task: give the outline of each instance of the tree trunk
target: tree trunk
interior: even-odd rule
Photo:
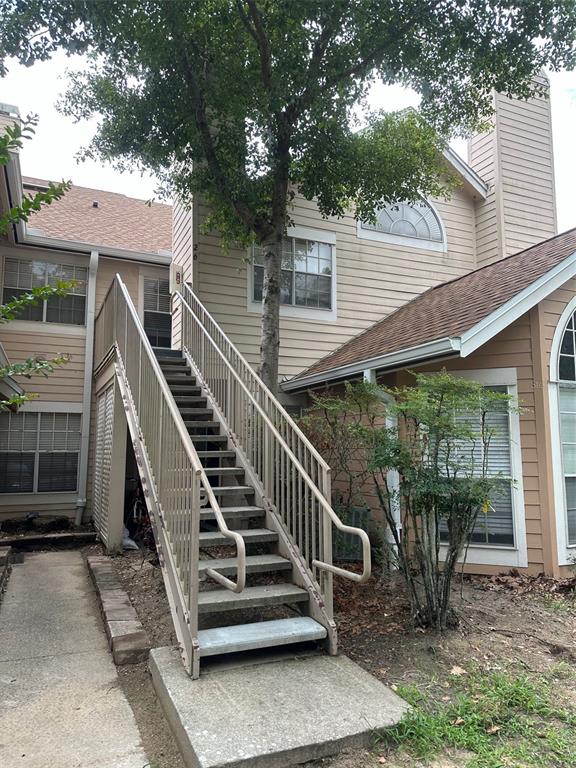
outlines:
[[[278,364],[280,340],[279,335],[280,293],[283,231],[278,231],[271,242],[262,245],[264,265],[260,358],[260,376],[268,388],[276,395],[278,384]]]

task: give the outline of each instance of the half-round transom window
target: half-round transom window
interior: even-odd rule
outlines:
[[[560,380],[574,382],[576,381],[576,356],[575,335],[576,331],[575,316],[573,313],[565,329],[561,343],[558,367],[558,375]]]
[[[441,224],[434,210],[425,200],[414,203],[401,202],[388,205],[377,212],[376,223],[361,222],[361,228],[365,230],[394,236],[405,237],[425,241],[442,243],[444,238]]]

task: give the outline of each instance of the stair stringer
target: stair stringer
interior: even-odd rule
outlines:
[[[309,596],[308,614],[327,630],[326,647],[329,655],[337,655],[338,648],[336,623],[328,612],[318,583],[302,556],[298,547],[267,497],[260,479],[245,454],[238,438],[229,428],[227,421],[213,397],[193,359],[183,347],[184,358],[190,367],[198,385],[212,408],[215,420],[221,424],[222,432],[226,435],[236,451],[238,464],[244,469],[247,481],[254,489],[256,503],[264,509],[266,514],[266,526],[278,534],[278,552],[292,563],[292,578],[294,583],[307,591]]]
[[[157,497],[153,472],[149,462],[146,449],[139,426],[138,416],[128,383],[125,377],[122,363],[118,358],[115,364],[116,375],[125,410],[128,430],[133,447],[145,501],[149,516],[156,546],[160,567],[177,637],[183,657],[184,664],[189,674],[195,679],[199,677],[200,659],[200,648],[197,636],[197,616],[186,608],[187,598],[183,593],[179,580],[176,576],[177,570],[167,538],[167,533],[161,506]],[[198,568],[198,557],[195,564],[191,562],[191,568]]]

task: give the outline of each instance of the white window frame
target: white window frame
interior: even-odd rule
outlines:
[[[25,323],[27,328],[33,325],[34,327],[63,328],[75,328],[86,329],[86,319],[88,292],[89,268],[88,264],[74,259],[70,259],[63,254],[58,257],[47,257],[42,254],[30,256],[29,254],[9,253],[3,254],[2,288],[2,296],[5,288],[6,271],[5,267],[7,258],[15,261],[22,262],[31,261],[46,264],[52,264],[65,267],[78,267],[86,270],[86,277],[85,290],[84,294],[76,294],[83,296],[85,300],[84,319],[82,324],[74,323],[57,323],[46,320],[47,312],[47,300],[42,301],[43,316],[41,320],[23,320],[19,319],[11,322],[11,328],[14,328],[14,322]],[[9,286],[15,290],[28,290],[13,286]]]
[[[0,509],[5,505],[13,506],[18,505],[37,504],[41,499],[43,504],[56,505],[70,503],[78,497],[78,486],[80,469],[82,458],[81,444],[78,453],[78,466],[76,490],[55,492],[49,491],[38,491],[19,493],[0,493]],[[27,401],[18,410],[33,413],[62,413],[73,414],[77,413],[81,415],[80,434],[82,429],[82,402],[70,403],[54,401],[50,402],[46,401]],[[35,461],[35,469],[34,486],[37,487],[37,472],[38,462]],[[38,321],[29,321],[33,324]]]
[[[357,221],[357,237],[360,239],[386,243],[416,249],[426,250],[435,252],[444,253],[448,252],[448,244],[447,235],[444,223],[436,207],[427,199],[422,200],[431,208],[439,223],[442,235],[442,241],[429,240],[401,235],[397,235],[363,228],[360,220]]]
[[[331,310],[309,307],[280,304],[280,317],[310,320],[321,322],[336,322],[337,318],[337,259],[336,234],[332,231],[297,225],[287,228],[286,237],[304,239],[330,244],[332,248]],[[252,248],[247,251],[247,312],[262,315],[262,302],[253,301],[254,273],[252,261]]]
[[[562,386],[570,387],[570,382],[562,382],[559,378],[559,357],[562,340],[567,323],[576,310],[576,297],[574,297],[565,308],[561,315],[555,330],[550,351],[548,392],[549,397],[553,492],[553,502],[555,514],[558,561],[558,565],[570,565],[576,557],[576,544],[570,545],[568,537],[568,523],[567,518],[563,462],[560,431],[560,390]]]
[[[82,325],[62,323],[47,322],[43,320],[24,320],[17,318],[10,322],[10,330],[31,332],[41,334],[80,336],[86,336],[86,317],[90,276],[89,271],[89,261],[88,257],[66,252],[58,253],[30,252],[30,250],[11,250],[1,247],[0,252],[1,276],[0,287],[1,295],[3,296],[6,259],[16,259],[22,261],[37,261],[47,263],[81,267],[85,268],[87,272],[86,289],[86,306],[84,323]]]
[[[157,269],[146,268],[139,270],[138,283],[138,293],[137,310],[138,316],[144,328],[144,315],[145,311],[144,306],[144,279],[163,280],[167,280],[170,285],[170,270],[168,269],[157,268]],[[173,334],[174,330],[172,326],[171,337],[171,345],[173,341]],[[170,347],[166,347],[168,350]]]
[[[528,566],[528,559],[521,447],[520,420],[518,409],[509,411],[510,439],[510,453],[512,480],[512,495],[514,546],[507,546],[484,543],[471,543],[467,549],[466,564],[505,566],[523,568]],[[509,393],[516,401],[518,397],[517,372],[516,368],[496,368],[494,369],[460,370],[450,370],[450,374],[457,377],[472,379],[486,386],[506,386]],[[448,548],[441,544],[441,557],[445,556]]]

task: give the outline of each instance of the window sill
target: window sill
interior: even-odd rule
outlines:
[[[47,335],[61,335],[86,337],[86,326],[62,324],[58,323],[49,323],[41,321],[15,320],[10,322],[8,331],[35,333]]]
[[[67,504],[75,503],[78,495],[78,490],[66,492],[38,492],[16,493],[0,493],[0,506],[7,505],[13,506],[19,504],[24,505],[42,503],[43,505],[56,506]]]
[[[515,547],[498,545],[480,544],[469,545],[466,558],[466,563],[473,565],[488,565],[518,567],[527,567],[528,564],[526,555]],[[446,546],[440,546],[441,558],[446,554]],[[458,563],[462,563],[462,559],[459,559]]]
[[[280,305],[280,318],[290,318],[308,320],[325,323],[333,323],[337,321],[337,313],[336,309],[328,310],[317,309],[290,305]],[[247,308],[249,313],[262,315],[262,303],[251,301],[249,299]]]

